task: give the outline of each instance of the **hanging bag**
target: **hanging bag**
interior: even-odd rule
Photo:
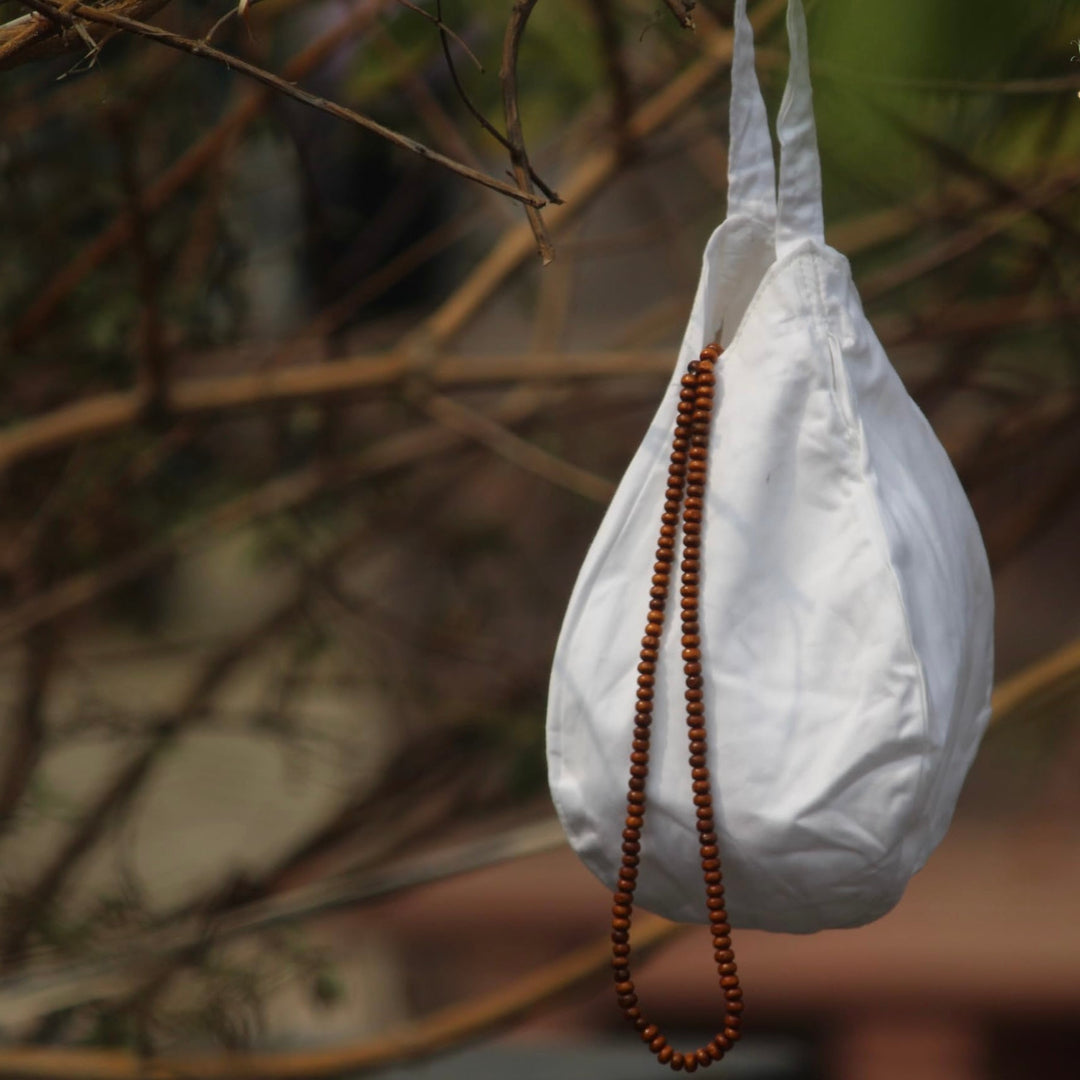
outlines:
[[[727,219],[711,237],[678,365],[654,420],[619,486],[578,576],[555,652],[548,709],[548,767],[552,796],[571,845],[592,872],[616,893],[616,959],[629,957],[629,912],[633,902],[675,920],[726,925],[799,933],[866,923],[887,912],[942,838],[989,715],[992,672],[993,589],[978,526],[947,455],[888,361],[861,308],[846,259],[825,244],[803,4],[788,2],[790,69],[778,120],[780,167],[778,198],[766,112],[754,70],[752,32],[743,0],[735,11]],[[620,1000],[641,1027],[632,988],[623,979]]]

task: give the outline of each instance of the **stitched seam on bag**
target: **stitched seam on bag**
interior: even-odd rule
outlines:
[[[913,661],[917,676],[917,689],[921,720],[920,729],[921,740],[925,744],[929,737],[929,698],[923,665],[916,649],[906,602],[901,584],[894,565],[877,493],[877,484],[865,432],[860,417],[854,431],[857,441],[860,463],[858,474],[859,503],[869,524],[875,547],[886,566],[900,610],[907,651]],[[865,874],[876,870],[910,845],[913,827],[926,796],[929,783],[928,757],[924,752],[920,757],[919,772],[904,825],[897,842],[889,847],[874,863],[862,870],[850,880],[856,881]],[[824,285],[814,266],[814,273],[817,280],[819,298],[825,303]]]

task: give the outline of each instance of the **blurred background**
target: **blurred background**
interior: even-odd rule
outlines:
[[[319,1076],[640,1078],[659,1074],[611,1000],[607,936],[610,898],[565,848],[546,791],[543,733],[548,664],[574,576],[616,481],[646,428],[676,356],[707,236],[724,215],[731,2],[551,0],[517,6],[520,53],[501,79],[510,0],[261,0],[118,0],[108,10],[202,39],[515,188],[529,179],[513,130],[518,110],[540,203],[545,185],[564,199],[527,221],[522,204],[341,118],[118,27],[87,21],[61,35],[16,0],[2,0],[0,29],[0,1076],[127,1078],[151,1055],[162,1075],[301,1078]],[[997,582],[996,714],[947,839],[892,914],[864,929],[796,938],[743,932],[735,941],[748,1002],[746,1038],[717,1074],[773,1080],[1001,1080],[1075,1078],[1080,1049],[1080,107],[1080,8],[1065,1],[816,0],[808,10],[830,242],[850,257],[868,314],[910,390],[947,446],[979,516]],[[658,1021],[696,1044],[716,1023],[715,978],[704,931],[642,922],[652,944],[638,987]],[[775,113],[787,60],[781,0],[754,3],[763,91]]]

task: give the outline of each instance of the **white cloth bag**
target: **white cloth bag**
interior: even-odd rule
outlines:
[[[732,82],[728,217],[708,241],[700,284],[674,375],[651,427],[617,490],[577,579],[554,657],[548,712],[548,760],[551,794],[572,847],[600,880],[614,889],[621,850],[638,662],[681,375],[722,324],[725,350],[719,361],[703,528],[701,630],[713,798],[731,922],[738,926],[797,932],[863,924],[887,912],[942,838],[988,718],[992,676],[993,587],[977,524],[947,455],[900,381],[863,313],[846,259],[824,243],[820,174],[801,0],[788,3],[790,73],[779,116],[780,175],[777,201],[771,137],[754,67],[752,34],[744,0],[737,0]],[[674,920],[707,922],[687,757],[679,636],[669,624],[661,643],[637,902]]]

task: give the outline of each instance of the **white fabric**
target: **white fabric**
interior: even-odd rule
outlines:
[[[653,423],[619,487],[579,574],[555,653],[548,712],[548,763],[552,796],[572,846],[607,887],[615,884],[621,849],[638,664],[681,374],[723,323],[726,350],[719,362],[703,533],[701,624],[710,766],[729,913],[737,926],[799,932],[866,923],[890,909],[943,836],[987,720],[992,679],[992,589],[985,553],[972,511],[942,446],[900,382],[861,309],[846,259],[825,245],[802,2],[789,0],[791,70],[778,122],[781,162],[777,208],[771,141],[753,64],[753,41],[744,0],[736,4],[728,217],[708,242],[700,285],[675,371]],[[672,919],[707,922],[689,770],[676,607],[661,643],[637,902]]]

